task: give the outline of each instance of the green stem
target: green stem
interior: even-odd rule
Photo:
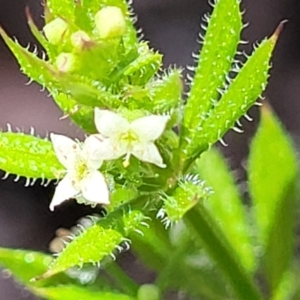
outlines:
[[[220,268],[226,276],[239,299],[246,300],[260,300],[262,297],[253,282],[244,269],[235,257],[231,248],[227,243],[220,230],[209,214],[200,203],[185,214],[184,220],[194,233],[196,242],[205,247],[210,256],[217,262]]]
[[[105,269],[106,273],[110,276],[121,290],[129,295],[135,296],[137,293],[139,286],[139,285],[124,272],[116,262],[112,262],[107,265]]]

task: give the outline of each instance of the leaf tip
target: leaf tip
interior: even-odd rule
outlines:
[[[50,271],[45,272],[44,274],[34,277],[29,280],[32,284],[33,283],[37,281],[38,281],[51,277],[53,274],[54,276],[54,273]]]
[[[31,15],[29,6],[26,5],[25,9],[25,13],[27,21],[29,24],[33,22],[32,15]]]
[[[274,44],[277,42],[279,36],[283,29],[284,25],[284,24],[288,22],[288,20],[284,20],[282,21],[281,21],[275,30],[273,34],[270,39]]]

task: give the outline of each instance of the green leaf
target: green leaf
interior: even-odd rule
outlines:
[[[87,106],[98,107],[105,107],[109,108],[114,107],[119,107],[121,102],[118,96],[113,94],[108,91],[103,87],[97,87],[93,86],[91,82],[85,82],[86,80],[84,78],[78,79],[72,76],[68,76],[65,78],[61,78],[61,83],[62,87],[66,94],[70,95],[72,99],[73,99],[80,104]]]
[[[213,192],[209,198],[209,201],[205,201],[205,205],[213,217],[219,224],[222,229],[224,234],[239,258],[241,263],[246,269],[249,272],[253,272],[256,264],[250,237],[249,236],[250,229],[247,223],[244,207],[232,176],[227,165],[222,156],[217,150],[213,148],[202,154],[197,163],[197,170],[200,175],[200,178],[204,180],[208,186],[212,188]]]
[[[162,220],[168,225],[171,223],[175,223],[181,220],[186,212],[196,205],[198,201],[205,201],[210,195],[211,191],[203,182],[197,181],[193,182],[192,180],[182,180],[171,195],[165,195],[163,198],[163,204],[162,208],[158,214],[166,217]]]
[[[50,300],[73,300],[77,299],[84,300],[100,300],[98,299],[105,300],[135,300],[135,298],[128,296],[124,294],[120,294],[117,292],[90,290],[86,287],[81,287],[73,285],[58,285],[60,286],[52,287],[34,288],[33,290],[37,295]]]
[[[136,210],[131,211],[128,205],[109,214],[104,218],[97,222],[71,241],[50,266],[47,272],[38,278],[46,278],[60,272],[64,271],[73,266],[81,266],[85,263],[91,263],[95,264],[99,262],[105,257],[110,255],[114,256],[114,251],[122,251],[123,247],[119,245],[122,243],[127,247],[129,246],[127,237],[129,233],[136,230],[143,225],[143,222],[145,218],[143,214]]]
[[[62,1],[58,0],[47,0],[47,5],[51,14],[56,17],[63,17],[70,20],[74,19],[75,1],[73,0],[66,0]]]
[[[237,48],[240,41],[240,34],[243,26],[240,8],[240,1],[236,0],[219,0],[215,5],[213,12],[209,21],[202,47],[198,65],[196,69],[195,74],[185,109],[184,122],[185,129],[194,130],[199,127],[206,117],[207,114],[212,107],[214,102],[219,98],[219,94],[218,89],[223,87],[227,75],[230,71]],[[196,132],[190,133],[191,138]]]
[[[20,250],[0,248],[0,265],[11,272],[22,284],[28,285],[32,277],[39,273],[45,272],[52,259],[52,257],[48,255],[33,251],[24,250]]]
[[[120,8],[125,15],[127,12],[128,6],[126,1],[124,0],[82,0],[82,4],[84,8],[95,14],[102,8],[106,6],[116,6]]]
[[[56,54],[56,52],[51,44],[48,42],[44,36],[39,30],[35,24],[28,7],[26,7],[26,14],[28,25],[31,31],[31,32],[40,44],[46,51],[48,56],[51,61],[54,61]]]
[[[227,278],[238,299],[247,300],[255,300],[262,299],[251,277],[246,271],[237,258],[233,249],[225,237],[221,228],[212,217],[208,210],[204,207],[203,203],[199,202],[196,206],[185,214],[184,219],[185,222],[189,227],[194,237],[195,242],[204,247],[211,258],[215,260],[218,265],[218,267],[224,274]]]
[[[157,52],[153,52],[146,43],[140,43],[138,50],[139,56],[132,62],[123,69],[121,75],[129,77],[132,84],[137,85],[143,85],[147,83],[157,72],[161,66],[162,62],[162,55]]]
[[[161,113],[170,111],[171,109],[179,106],[182,102],[182,98],[181,98],[183,86],[181,79],[181,71],[176,69],[170,71],[162,76],[162,77],[151,82],[147,86],[150,91],[151,95],[151,100],[154,106],[153,111]]]
[[[31,290],[35,287],[54,285],[59,283],[62,284],[67,284],[72,283],[75,281],[63,274],[58,275],[48,279],[42,282],[30,281],[36,274],[45,272],[51,261],[52,257],[48,255],[42,253],[29,250],[18,250],[12,249],[0,248],[0,265],[4,270],[7,274],[13,275],[16,278],[18,282],[26,286]]]
[[[12,41],[0,26],[0,34],[9,48],[13,53],[17,60],[21,68],[22,72],[35,81],[42,85],[44,87],[51,88],[60,87],[56,78],[57,74],[57,70],[52,66],[44,60],[40,59],[34,54],[24,48],[16,42]]]
[[[38,138],[24,133],[0,132],[0,169],[1,169],[10,174],[16,174],[16,175],[34,179],[40,178],[45,179],[54,179],[59,177],[63,168],[57,159],[53,149],[52,144],[49,140]]]
[[[269,284],[270,292],[275,291],[283,275],[290,263],[293,249],[294,241],[295,207],[295,185],[298,174],[296,154],[290,139],[278,120],[267,106],[262,107],[261,123],[257,133],[252,142],[250,151],[249,164],[249,182],[250,192],[253,198],[255,218],[257,224],[258,236],[260,243],[263,247],[264,253],[263,261],[268,278]]]
[[[198,128],[194,128],[197,135],[191,143],[187,147],[186,154],[196,157],[211,145],[218,141],[229,129],[234,127],[236,121],[247,112],[248,109],[254,104],[265,88],[269,76],[268,71],[270,67],[270,61],[278,36],[282,29],[283,23],[281,23],[276,30],[272,37],[263,41],[241,69],[212,111],[209,116]]]
[[[73,121],[86,132],[89,133],[95,133],[98,131],[97,130],[94,123],[94,108],[90,106],[80,105],[73,99],[69,96],[63,93],[55,92],[53,92],[52,95],[56,103],[59,107],[65,114],[65,115],[70,117],[72,121]]]

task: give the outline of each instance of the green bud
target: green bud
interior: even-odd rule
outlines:
[[[71,42],[73,46],[75,49],[76,50],[80,52],[81,51],[87,50],[94,46],[95,44],[95,42],[91,40],[90,36],[85,32],[80,30],[76,32],[71,35]]]
[[[43,29],[45,36],[50,43],[54,45],[58,45],[63,39],[66,35],[68,30],[68,25],[64,20],[60,18],[56,18],[44,26]]]
[[[125,18],[120,8],[113,6],[107,6],[96,13],[95,18],[95,24],[98,31],[98,36],[102,39],[112,38],[121,36],[125,33],[126,29],[126,23]]]
[[[160,291],[158,287],[152,284],[143,284],[139,289],[137,295],[137,299],[140,300],[157,300],[161,299]]]
[[[56,58],[55,65],[59,71],[65,73],[71,72],[77,69],[78,64],[78,60],[76,56],[74,54],[70,53],[62,53]]]

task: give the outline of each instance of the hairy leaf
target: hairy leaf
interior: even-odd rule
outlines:
[[[48,179],[54,179],[59,177],[63,168],[57,159],[53,149],[52,144],[49,140],[38,138],[24,133],[0,132],[0,169],[1,169],[8,173],[35,179],[37,178]]]
[[[143,214],[139,211],[123,210],[125,208],[121,208],[107,215],[108,216],[97,222],[71,241],[58,257],[53,262],[50,266],[48,271],[39,278],[45,278],[66,270],[67,269],[74,266],[81,266],[85,263],[97,263],[107,256],[111,255],[114,256],[115,251],[122,251],[123,247],[119,245],[122,243],[128,247],[128,241],[127,236],[133,231],[137,230],[142,225],[145,218]]]
[[[233,61],[240,39],[240,35],[242,28],[242,19],[239,6],[240,1],[236,0],[220,0],[216,2],[212,15],[209,20],[198,63],[185,109],[184,121],[184,125],[187,130],[191,130],[188,136],[192,137],[197,133],[192,131],[201,126],[213,104],[218,99],[219,95],[218,89],[222,88],[225,82],[225,79],[231,68]]]

